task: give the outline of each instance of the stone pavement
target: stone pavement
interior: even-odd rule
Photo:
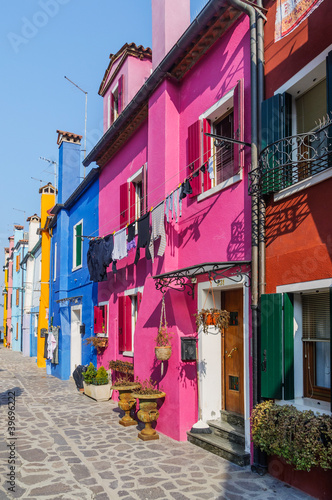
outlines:
[[[135,500],[165,499],[180,500],[190,499],[205,500],[220,499],[232,500],[249,499],[284,500],[312,498],[267,475],[263,477],[251,473],[250,467],[241,468],[187,442],[177,442],[161,434],[158,441],[143,442],[138,439],[136,426],[124,428],[118,424],[119,414],[116,403],[111,401],[98,403],[78,392],[73,381],[62,381],[46,374],[45,369],[38,368],[34,359],[23,357],[21,353],[9,351],[0,346],[0,395],[2,432],[0,438],[0,500],[15,498],[31,499],[106,500],[110,499]],[[10,437],[7,429],[8,415],[8,405],[11,401],[9,391],[15,392],[15,430]],[[15,493],[8,491],[10,478],[15,482]],[[15,460],[15,468],[10,471],[8,459]],[[7,477],[11,471],[15,476]]]

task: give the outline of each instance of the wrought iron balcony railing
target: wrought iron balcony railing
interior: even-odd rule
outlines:
[[[260,155],[257,169],[250,172],[249,177],[249,195],[255,194],[264,195],[277,192],[287,187],[291,186],[320,172],[332,167],[332,121],[324,122],[319,128],[314,131],[285,138],[277,141],[263,149]]]

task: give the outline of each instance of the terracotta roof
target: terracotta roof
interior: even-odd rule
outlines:
[[[113,65],[121,56],[122,60],[117,67],[115,72],[113,76],[117,73],[127,56],[132,56],[141,59],[145,58],[152,59],[152,51],[150,47],[145,48],[141,45],[138,46],[134,43],[126,44],[115,54],[109,54],[110,61],[105,73],[99,89],[98,94],[102,96],[104,95],[113,79],[112,77],[105,87],[104,86],[107,80]]]
[[[19,243],[28,243],[28,240],[26,239],[23,239],[19,240]]]
[[[20,230],[24,229],[24,226],[18,225],[14,225],[14,228],[18,230]]]
[[[5,252],[9,252],[9,247],[6,247],[4,248]]]
[[[57,144],[60,145],[63,139],[70,142],[79,143],[82,138],[82,135],[78,135],[70,132],[59,130],[57,130],[58,135]]]
[[[27,218],[27,222],[28,222],[33,218],[37,218],[40,222],[40,217],[35,213],[34,215],[30,216]]]

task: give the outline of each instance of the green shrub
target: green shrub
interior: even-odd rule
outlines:
[[[94,378],[92,383],[95,385],[104,385],[108,384],[109,380],[108,379],[108,374],[106,370],[102,365],[97,371],[95,378]]]
[[[294,406],[288,405],[280,406],[275,404],[271,401],[267,401],[258,405],[253,409],[251,417],[252,433],[253,444],[270,455],[274,454],[283,457],[287,463],[292,464],[296,470],[309,470],[313,467],[320,467],[324,469],[332,469],[332,417],[328,415],[315,415],[313,411],[299,411]]]
[[[83,376],[84,380],[87,384],[92,384],[93,381],[97,374],[97,370],[96,369],[92,363],[90,363],[88,367],[86,372],[83,372]]]

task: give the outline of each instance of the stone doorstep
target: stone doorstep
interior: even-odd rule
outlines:
[[[214,435],[224,438],[228,440],[236,443],[242,446],[244,450],[245,444],[245,436],[243,427],[235,424],[232,424],[226,421],[220,419],[218,420],[212,420],[207,422],[211,429]]]
[[[221,417],[220,417],[222,421],[227,422],[230,424],[237,426],[242,427],[244,433],[244,417],[235,413],[229,411],[223,410],[221,410],[220,413]]]
[[[218,436],[215,434],[200,434],[192,433],[188,430],[187,434],[189,442],[219,456],[240,466],[244,466],[249,465],[250,461],[250,454],[244,452],[244,447],[237,443],[233,442],[228,439]]]

